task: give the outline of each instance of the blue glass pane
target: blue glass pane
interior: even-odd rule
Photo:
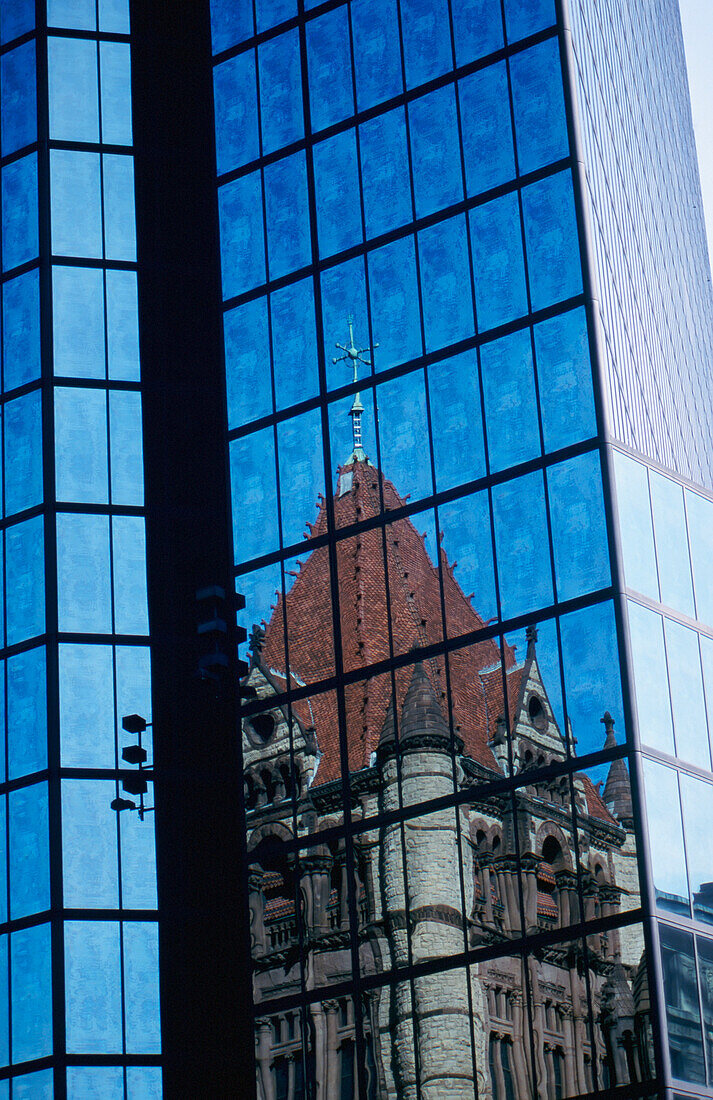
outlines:
[[[0,62],[0,85],[2,92],[0,100],[0,144],[2,155],[6,156],[37,140],[36,66],[35,55],[35,44],[33,40],[4,55]]]
[[[106,292],[108,375],[110,379],[133,381],[138,381],[140,376],[139,362],[138,312],[136,272],[108,270],[105,272]]]
[[[51,36],[48,40],[48,64],[50,137],[55,140],[88,142],[95,143],[99,142],[99,108],[97,43],[87,40]]]
[[[555,25],[556,19],[554,0],[505,0],[505,10],[508,41],[513,42],[551,26]]]
[[[305,154],[301,152],[264,168],[265,196],[270,279],[275,279],[309,263],[311,258]]]
[[[8,1065],[10,1057],[9,1050],[10,1026],[9,1007],[9,961],[8,957],[9,939],[8,935],[1,935],[0,940],[0,1064],[4,1066]],[[4,1091],[0,1090],[0,1097],[4,1100],[9,1100],[10,1096],[8,1080],[4,1084]]]
[[[680,777],[681,787],[681,804],[683,808],[683,831],[685,835],[685,854],[687,858],[691,896],[693,900],[693,915],[707,924],[713,924],[713,909],[711,905],[711,837],[713,833],[713,789],[711,785],[682,772]],[[707,944],[711,941],[700,941]]]
[[[108,503],[107,422],[106,393],[100,390],[56,387],[55,392],[55,445],[56,499],[62,501]]]
[[[523,189],[523,214],[525,229],[532,308],[537,310],[582,293],[582,278],[578,233],[570,173],[565,171]]]
[[[36,390],[6,404],[4,410],[5,511],[8,516],[40,503],[43,496],[42,469],[42,416],[41,393]]]
[[[497,609],[488,492],[480,492],[440,506],[438,512],[438,521],[442,536],[442,552],[445,556],[444,562],[455,569],[453,575],[462,592],[468,595],[472,593],[471,604],[484,621],[497,618]],[[457,623],[450,618],[451,604],[446,602],[446,627],[450,637],[456,636],[459,632]],[[452,606],[457,608],[457,601]]]
[[[212,46],[214,54],[221,52],[233,45],[240,42],[254,34],[253,13],[251,4],[237,3],[233,0],[211,0],[210,6],[211,16]]]
[[[0,43],[5,44],[34,28],[35,24],[35,0],[6,0],[0,7]]]
[[[44,605],[44,565],[43,522],[42,517],[38,516],[10,528],[6,531],[6,590],[7,644],[11,645],[42,633],[45,628]]]
[[[697,633],[664,617],[664,630],[671,704],[673,714],[676,751],[678,756],[705,769],[710,769],[711,764],[700,658]]]
[[[39,284],[39,273],[37,269],[33,269],[4,284],[2,289],[3,315],[3,381],[5,392],[40,377]]]
[[[502,47],[503,43],[502,12],[499,0],[460,0],[452,5],[456,59],[458,66],[485,55]]]
[[[599,452],[593,451],[547,468],[547,477],[558,601],[562,601],[607,586],[611,580]]]
[[[7,694],[8,716],[8,778],[13,779],[39,771],[47,766],[47,714],[45,648],[36,648],[8,658],[7,663],[8,679]]]
[[[247,51],[214,68],[214,89],[217,171],[219,175],[259,157],[259,144],[256,77],[254,51]]]
[[[691,617],[695,617],[692,582],[683,494],[681,486],[651,469],[649,476],[654,522],[659,581],[662,602]]]
[[[475,330],[466,220],[463,214],[421,231],[418,235],[418,242],[425,334],[426,351],[432,351],[473,335]]]
[[[697,615],[698,619],[713,626],[713,574],[709,566],[713,560],[713,502],[686,489],[685,494],[689,532],[691,559],[693,573]]]
[[[368,258],[369,268],[373,339],[379,346],[374,355],[373,361],[378,370],[383,370],[398,363],[407,361],[423,354],[413,238],[409,237],[373,251]]]
[[[351,7],[354,60],[356,76],[357,104],[360,111],[399,94],[403,89],[396,0],[353,0]]]
[[[6,745],[6,722],[5,707],[6,686],[5,682],[6,672],[6,663],[4,660],[0,662],[0,750],[4,749]],[[0,782],[5,782],[7,777],[6,774],[5,761],[0,759]]]
[[[155,831],[151,814],[142,821],[137,813],[128,812],[120,815],[119,820],[121,839],[121,870],[122,904],[125,909],[155,909],[157,905],[155,845]],[[153,794],[151,784],[146,799],[147,805],[153,805]]]
[[[2,879],[0,883],[0,919],[4,922],[8,920],[8,879],[7,822],[7,800],[4,795],[0,800],[0,875]],[[6,983],[7,979],[6,970],[7,963],[4,936],[0,945],[0,1064],[4,1064],[2,1058],[3,1053],[2,1048],[7,1036],[7,1032],[3,1032],[2,1026],[6,1021],[1,1018],[5,1015],[6,991]]]
[[[95,0],[48,0],[47,7],[47,15],[48,25],[52,26],[82,30],[96,30],[96,7]]]
[[[678,783],[676,772],[644,757],[643,764],[647,806],[648,828],[655,894],[658,907],[690,917],[690,908]]]
[[[486,427],[491,471],[497,471],[538,456],[541,450],[531,345],[530,330],[526,329],[481,346],[481,367],[486,415]]]
[[[69,908],[117,908],[119,904],[117,833],[116,815],[108,808],[116,795],[116,784],[114,780],[62,780],[62,862],[64,907]]]
[[[128,145],[132,144],[131,89],[131,72],[130,47],[128,43],[100,42],[102,141],[107,144]]]
[[[467,352],[459,356],[428,367],[428,383],[432,436],[435,464],[436,489],[441,491],[483,476],[485,472],[485,466],[480,397],[476,356],[474,352]]]
[[[148,618],[146,576],[146,539],[144,518],[135,516],[113,516],[112,523],[114,590],[114,629],[116,634],[148,634]]]
[[[421,217],[464,199],[454,87],[450,85],[413,101],[409,106],[409,126],[411,138],[416,215]]]
[[[536,325],[534,331],[542,426],[546,451],[552,451],[594,436],[597,431],[585,309],[581,308]]]
[[[270,413],[272,408],[267,309],[267,299],[263,297],[227,312],[223,316],[228,414],[228,428],[234,428]]]
[[[17,919],[50,909],[49,838],[48,788],[46,783],[39,783],[10,792],[8,796],[9,836],[10,904],[10,919]]]
[[[324,469],[320,415],[319,409],[278,424],[278,446],[281,494],[282,532],[283,545],[289,545],[301,541],[304,536],[306,521],[315,521],[318,494],[324,492]]]
[[[548,606],[553,601],[552,580],[542,473],[534,472],[509,482],[493,487],[492,496],[502,617],[507,619]]]
[[[37,189],[37,154],[30,155],[5,166],[2,170],[2,246],[3,270],[8,270],[36,258],[39,251],[38,208]]]
[[[404,49],[406,85],[411,88],[426,82],[452,69],[452,57],[448,0],[401,0],[402,29]]]
[[[558,42],[557,38],[552,38],[512,57],[510,63],[513,98],[513,107],[516,126],[519,172],[524,174],[568,156],[569,149]]]
[[[109,518],[104,516],[59,513],[57,518],[58,623],[60,631],[94,633],[110,633],[112,628],[111,619],[111,595],[109,541]]]
[[[686,848],[686,852],[690,891],[693,901],[694,917],[713,925],[713,910],[710,899],[710,839],[713,834],[713,789],[711,785],[689,775],[680,773],[680,786]]]
[[[265,264],[260,173],[253,173],[220,187],[218,192],[220,227],[223,298],[230,298],[265,281]]]
[[[670,754],[674,754],[674,743],[662,620],[661,616],[633,602],[627,601],[639,734],[642,743]]]
[[[51,213],[52,221],[52,252],[57,255],[102,258],[102,235],[100,177],[100,159],[98,154],[54,149],[50,155]]]
[[[128,1066],[127,1071],[127,1100],[161,1100],[163,1095],[162,1084],[162,1070],[158,1067],[138,1067]]]
[[[353,319],[355,338],[360,347],[369,343],[367,318],[364,261],[360,256],[323,272],[321,278],[322,309],[324,329],[323,334],[329,388],[344,385],[352,381],[352,370],[343,362],[333,364],[333,359],[342,356],[343,352],[336,349],[335,343],[344,344],[348,336],[347,322],[349,318]],[[362,368],[365,373],[369,368]]]
[[[354,109],[351,68],[347,61],[348,54],[349,32],[346,7],[342,6],[308,23],[306,31],[312,131],[317,131],[342,120],[354,113]]]
[[[292,30],[261,45],[258,51],[262,137],[264,154],[270,153],[301,138],[304,133],[304,120],[302,98],[301,68],[298,31]]]
[[[12,1091],[13,1100],[53,1100],[54,1092],[53,1070],[44,1070],[14,1078],[12,1084]]]
[[[114,505],[131,505],[139,507],[143,505],[143,450],[141,404],[141,395],[133,391],[109,391],[109,411],[111,454],[111,498]]]
[[[123,1070],[121,1066],[99,1067],[81,1067],[69,1066],[67,1070],[67,1095],[74,1100],[124,1100],[124,1091]]]
[[[147,646],[136,645],[128,646],[118,644],[115,648],[117,729],[121,747],[135,742],[135,737],[127,733],[121,727],[121,717],[126,714],[137,713],[148,717],[151,713],[151,691],[150,652]],[[151,757],[151,727],[143,734],[142,743]]]
[[[12,1025],[13,1062],[17,1063],[50,1055],[52,1051],[52,1021],[50,925],[44,924],[13,933],[11,937]],[[25,1094],[28,1100],[44,1094],[30,1090]],[[17,1081],[13,1085],[13,1092],[17,1095]]]
[[[470,75],[458,82],[467,190],[469,195],[474,195],[507,182],[515,177],[515,162],[506,67],[504,61]]]
[[[64,643],[59,646],[59,691],[61,762],[64,767],[81,767],[110,768],[115,767],[114,712],[112,651],[110,646],[95,646]]]
[[[315,315],[312,279],[306,279],[288,286],[271,295],[270,300],[276,407],[280,409],[315,395],[319,389]]]
[[[516,194],[505,195],[471,211],[470,220],[478,327],[481,332],[523,315],[527,312],[527,301],[519,210]]]
[[[135,222],[133,157],[106,153],[103,158],[104,230],[105,252],[106,259],[132,261],[136,261],[136,226]]]
[[[53,266],[53,297],[54,373],[70,377],[101,378],[105,377],[105,338],[103,272],[98,269]]]
[[[563,616],[560,620],[563,671],[564,675],[568,718],[577,737],[576,753],[581,756],[601,749],[603,744],[602,716],[607,709],[614,718],[618,743],[623,744],[626,738],[623,711],[616,626],[613,605],[607,601]]]
[[[156,923],[131,921],[123,924],[126,1033],[126,1053],[157,1053],[160,1049],[160,1025],[158,971],[158,929]]]
[[[430,456],[428,447],[420,443],[424,438],[423,428],[427,422],[425,387],[423,372],[420,370],[380,385],[377,391],[378,420],[380,444],[380,464],[383,472],[402,494],[409,493],[412,500],[433,492]]]
[[[355,130],[351,129],[315,146],[313,152],[315,179],[319,251],[321,257],[328,256],[361,242],[362,236],[361,208]]]
[[[65,942],[65,992],[67,1049],[69,1053],[120,1053],[122,1049],[120,944],[118,923],[111,921],[67,921],[64,928]]]
[[[99,20],[99,31],[106,33],[121,33],[126,34],[130,33],[129,0],[99,0],[98,6]]]
[[[413,215],[409,175],[404,108],[397,109],[369,120],[360,127],[360,147],[365,224],[367,238],[371,238],[410,221]]]
[[[230,443],[231,480],[234,495],[233,520],[234,549],[236,564],[279,548],[277,522],[277,503],[275,473],[275,456],[273,432],[270,428]],[[255,523],[251,517],[260,516],[260,523]]]
[[[256,10],[257,34],[297,15],[297,0],[256,0],[255,4]]]
[[[657,601],[659,597],[650,500],[646,467],[615,450],[613,454],[622,552],[625,582],[627,586]]]

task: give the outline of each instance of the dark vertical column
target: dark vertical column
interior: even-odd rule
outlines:
[[[162,1018],[166,1096],[249,1097],[254,1087],[249,948],[236,684],[234,611],[230,610],[232,563],[221,335],[219,248],[215,181],[209,0],[176,5],[175,0],[131,0],[133,93],[139,276],[139,310],[143,380],[149,601],[153,662],[153,712]],[[223,647],[229,662],[212,677],[198,675],[198,661],[206,646],[197,633],[196,590],[214,586],[225,588],[228,631]]]

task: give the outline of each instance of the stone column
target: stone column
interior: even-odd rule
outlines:
[[[577,1091],[576,1082],[576,1058],[572,1008],[568,1005],[562,1005],[561,1010],[564,1027],[564,1063],[566,1092],[567,1096],[575,1096]]]
[[[494,1031],[491,1036],[492,1048],[492,1058],[491,1063],[493,1067],[493,1073],[494,1077],[493,1086],[493,1091],[496,1096],[501,1097],[506,1097],[505,1086],[505,1081],[502,1066],[501,1045],[503,1041],[501,1034]]]
[[[491,927],[494,925],[494,920],[492,896],[492,891],[490,877],[491,872],[490,867],[490,857],[484,858],[481,867],[484,898],[484,919],[486,924]]]
[[[274,1082],[271,1070],[272,1028],[268,1021],[262,1020],[257,1025],[257,1046],[256,1050],[258,1095],[265,1100],[275,1100]]]
[[[325,1016],[321,1004],[313,1004],[309,1009],[312,1020],[315,1046],[314,1059],[316,1082],[316,1092],[317,1100],[331,1100],[327,1088],[327,1050]]]
[[[531,855],[524,855],[521,860],[524,899],[526,934],[538,932],[537,901],[538,890],[537,877],[537,870],[538,862],[537,858]]]
[[[262,888],[263,872],[254,868],[249,871],[248,883],[249,887],[249,905],[251,949],[254,958],[264,954],[266,949],[266,935],[264,919],[264,896]]]
[[[326,1100],[339,1095],[340,1076],[339,1053],[339,1043],[337,1034],[339,1005],[335,999],[321,1002],[326,1018],[326,1091],[325,1096]]]
[[[531,1100],[531,1092],[530,1075],[528,1068],[530,1059],[529,1052],[529,1034],[524,1017],[523,993],[519,990],[513,990],[510,995],[512,1006],[513,1030],[513,1064],[515,1073],[517,1100]]]

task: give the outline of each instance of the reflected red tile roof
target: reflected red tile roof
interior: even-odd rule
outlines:
[[[440,577],[426,550],[423,537],[409,518],[402,518],[381,527],[338,541],[336,554],[341,638],[344,670],[358,670],[389,657],[389,619],[395,655],[443,640]],[[266,630],[262,656],[263,666],[285,674],[283,616],[286,612],[291,676],[293,683],[311,683],[333,674],[332,604],[327,546],[313,550],[298,570],[285,600],[279,599]],[[499,644],[491,638],[449,654],[453,725],[464,742],[466,754],[490,769],[498,768],[489,745],[498,716],[505,714]],[[346,687],[346,722],[350,772],[368,766],[376,748],[392,694],[391,677],[386,674]],[[405,506],[393,485],[368,463],[358,462],[341,469],[341,479],[351,474],[351,487],[334,497],[335,524],[338,530],[381,515],[380,477],[386,513]],[[320,784],[340,776],[340,756],[336,694],[331,692],[310,697],[309,707],[297,709],[301,720],[314,725],[322,756],[317,779]],[[451,637],[481,630],[485,624],[455,579],[454,569],[441,548],[444,604]],[[426,671],[448,718],[444,656],[425,662]],[[516,666],[514,651],[506,645],[505,662],[511,715],[521,692],[521,669]],[[413,671],[409,668],[395,671],[397,715],[401,709]],[[322,499],[312,536],[327,532],[326,506]],[[390,606],[387,602],[385,575],[388,579]]]

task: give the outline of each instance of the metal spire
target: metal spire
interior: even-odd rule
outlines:
[[[334,364],[343,361],[351,362],[353,369],[353,383],[358,381],[358,364],[363,363],[371,368],[372,362],[364,357],[365,353],[372,351],[380,345],[376,344],[371,348],[359,348],[355,346],[353,334],[353,316],[348,316],[349,341],[347,345],[335,344],[336,348],[344,353],[341,357],[332,358]],[[361,419],[364,409],[359,392],[356,392],[349,416],[352,418],[353,452],[349,461],[369,461],[363,449],[362,426]]]

